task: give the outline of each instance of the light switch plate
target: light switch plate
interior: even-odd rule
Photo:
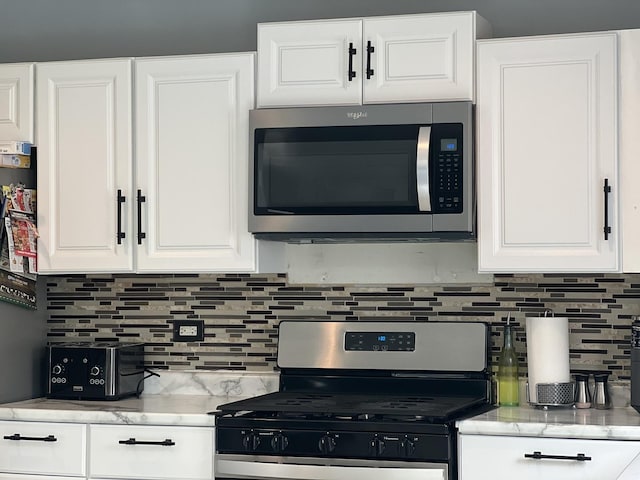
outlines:
[[[204,341],[204,320],[175,320],[173,323],[173,337],[172,341],[177,342],[199,342]]]

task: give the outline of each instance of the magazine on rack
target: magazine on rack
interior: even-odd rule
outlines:
[[[36,262],[37,256],[36,251],[37,233],[35,215],[35,190],[27,189],[22,185],[12,185],[2,186],[3,198],[3,208],[2,213],[4,220],[4,225],[0,248],[0,268],[15,274],[20,275],[32,280],[36,279],[37,266]]]

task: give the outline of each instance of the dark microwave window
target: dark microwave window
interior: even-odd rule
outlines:
[[[255,170],[257,185],[255,204],[256,213],[348,214],[359,213],[415,213],[417,209],[416,176],[416,142],[418,126],[387,126],[383,127],[335,127],[280,129],[263,131],[256,135]]]

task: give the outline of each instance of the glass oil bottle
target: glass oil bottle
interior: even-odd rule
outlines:
[[[513,328],[510,322],[510,316],[509,314],[503,333],[503,347],[499,357],[498,368],[498,402],[500,406],[519,406],[519,366],[514,344],[514,337]]]

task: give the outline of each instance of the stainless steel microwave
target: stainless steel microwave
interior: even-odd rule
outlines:
[[[291,241],[395,240],[421,239],[446,240],[474,238],[475,216],[473,138],[473,105],[469,102],[427,103],[253,110],[250,114],[250,167],[249,230],[260,238]]]

